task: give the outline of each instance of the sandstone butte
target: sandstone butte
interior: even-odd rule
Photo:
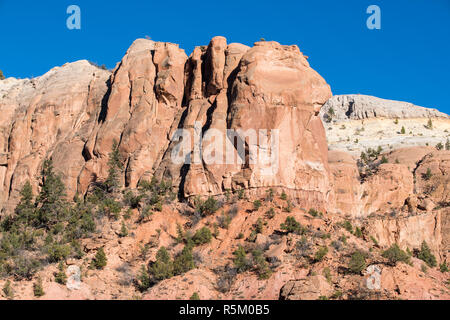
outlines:
[[[57,265],[51,264],[39,270],[47,299],[87,299],[106,298],[187,299],[196,291],[202,299],[316,299],[323,297],[338,299],[449,299],[448,273],[439,271],[439,265],[449,261],[450,185],[449,116],[435,110],[400,102],[359,95],[333,96],[329,85],[310,65],[298,46],[268,41],[256,42],[253,47],[227,42],[225,37],[213,37],[208,46],[197,46],[189,57],[177,44],[137,39],[111,73],[84,60],[66,64],[34,79],[8,79],[0,81],[0,217],[13,215],[25,182],[29,180],[36,195],[42,186],[41,172],[44,160],[51,159],[66,188],[67,199],[84,196],[108,177],[109,157],[115,140],[123,167],[118,176],[122,189],[134,192],[142,182],[154,179],[168,183],[176,197],[145,221],[136,222],[144,207],[132,208],[128,236],[119,237],[122,220],[103,220],[95,234],[81,241],[86,259],[67,258],[66,263],[85,267],[100,246],[105,248],[109,264],[102,270],[87,270],[78,290],[70,290],[52,280]],[[177,129],[205,131],[213,128],[225,133],[227,129],[279,129],[279,168],[274,175],[262,175],[259,165],[246,160],[241,164],[174,163],[170,156],[176,145],[171,139]],[[132,281],[141,266],[154,262],[159,247],[166,246],[174,257],[183,247],[175,241],[179,225],[193,233],[202,226],[213,227],[224,212],[233,212],[233,220],[227,228],[218,227],[210,244],[195,246],[196,267],[188,272],[160,281],[144,292],[138,291]],[[268,279],[259,279],[255,272],[233,273],[233,253],[239,245],[264,247],[264,256],[272,271]],[[366,252],[366,267],[376,265],[380,270],[380,286],[374,289],[366,284],[373,267],[356,274],[344,271],[354,250]],[[195,211],[194,201],[212,196],[223,206],[213,215],[199,217],[194,223],[186,212]],[[380,254],[394,243],[412,252],[411,264],[388,264]],[[305,237],[285,232],[279,227],[289,215],[294,217],[309,231]],[[438,262],[438,267],[425,269],[416,254],[425,240]],[[17,299],[33,297],[31,281],[13,279]],[[245,148],[263,151],[268,147],[260,142],[245,141]],[[247,241],[259,219],[264,220],[264,226],[252,241]],[[328,249],[325,259],[313,260],[314,252],[325,245]],[[375,151],[366,163],[359,156],[370,147]],[[140,247],[151,243],[148,255],[141,256]],[[352,223],[352,232],[342,227],[345,221]],[[262,202],[261,208],[253,208],[254,199]],[[267,219],[267,211],[273,208],[274,215]],[[225,140],[232,150],[237,145]]]

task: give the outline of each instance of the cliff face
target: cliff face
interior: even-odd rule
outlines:
[[[37,190],[41,167],[44,159],[53,157],[56,169],[63,174],[63,180],[67,187],[69,194],[73,195],[77,190],[77,180],[80,173],[85,164],[83,149],[98,121],[107,88],[107,83],[110,73],[96,67],[84,60],[54,68],[44,75],[35,79],[27,80],[8,79],[0,82],[0,208],[11,210],[16,201],[18,193],[28,179]]]
[[[326,138],[318,113],[323,103],[331,97],[330,87],[309,65],[297,46],[283,46],[275,42],[257,42],[253,48],[238,44],[227,45],[225,37],[216,37],[205,47],[197,47],[189,58],[177,45],[140,39],[135,41],[109,79],[109,73],[84,62],[68,64],[36,79],[2,83],[3,98],[0,107],[6,114],[1,123],[2,158],[0,176],[2,191],[1,207],[10,208],[15,203],[17,192],[27,179],[31,179],[35,188],[43,159],[52,157],[68,186],[68,196],[72,197],[75,193],[85,194],[92,182],[106,178],[108,156],[114,140],[118,142],[120,152],[126,168],[122,179],[126,187],[135,188],[140,180],[149,180],[154,176],[170,181],[181,197],[186,197],[223,194],[226,190],[248,189],[254,194],[263,194],[267,188],[284,189],[306,207],[313,204],[325,209],[330,189]],[[222,148],[215,150],[213,156],[224,161],[208,161],[194,153],[194,141],[189,147],[190,163],[175,163],[172,150],[180,143],[172,140],[176,129],[184,129],[193,137],[214,128],[211,140],[205,139],[202,148],[206,151],[215,134],[222,139]],[[268,162],[251,160],[267,155]],[[235,137],[228,135],[226,130],[235,130]],[[224,159],[230,154],[234,160],[230,162]],[[260,133],[267,133],[266,140]]]
[[[370,96],[360,95],[336,95],[327,101],[321,110],[320,115],[326,130],[329,149],[345,151],[357,156],[368,149],[382,147],[385,152],[400,148],[418,146],[435,146],[440,143],[444,145],[450,137],[450,117],[435,109],[425,108],[405,102],[388,100]]]
[[[129,205],[120,193],[115,194],[124,205],[121,222],[101,216],[97,234],[81,240],[84,253],[91,258],[98,247],[104,247],[110,260],[100,279],[90,271],[80,291],[68,291],[53,282],[54,265],[42,270],[49,297],[92,298],[130,297],[138,292],[122,274],[126,268],[136,275],[142,264],[150,264],[160,246],[166,246],[174,257],[180,253],[178,226],[185,228],[187,235],[203,226],[216,226],[211,243],[195,247],[196,267],[185,274],[164,280],[148,290],[144,298],[177,298],[182,291],[198,290],[203,298],[253,298],[314,299],[343,290],[346,298],[355,298],[354,288],[369,288],[367,277],[379,272],[383,298],[449,298],[444,275],[433,269],[428,277],[415,257],[412,265],[393,266],[382,262],[382,252],[393,244],[417,251],[425,240],[438,262],[449,261],[450,191],[450,118],[441,112],[405,103],[358,95],[332,96],[329,85],[309,64],[297,46],[285,46],[275,42],[258,42],[251,48],[241,44],[228,44],[224,37],[214,37],[208,46],[196,47],[189,57],[176,44],[137,39],[113,71],[103,70],[84,60],[57,67],[40,77],[29,80],[6,79],[0,82],[0,211],[2,217],[13,212],[21,189],[27,180],[31,182],[35,195],[40,188],[40,174],[44,160],[51,158],[67,189],[67,198],[87,194],[94,183],[105,181],[108,175],[110,154],[115,141],[124,167],[119,177],[123,191],[135,192],[140,182],[155,179],[169,183],[180,200],[162,204],[149,220],[143,219],[144,204]],[[238,274],[228,266],[238,245],[245,245],[249,252],[260,248],[271,269],[268,278],[263,280],[256,274]],[[220,198],[221,215],[196,216],[184,201],[191,202],[198,196]],[[367,254],[367,270],[350,275],[342,267],[342,260],[347,262],[356,250]],[[293,217],[299,220],[304,232],[290,233],[280,226]],[[322,247],[330,248],[325,260],[316,261],[313,255]],[[125,219],[133,236],[124,236],[121,230]],[[346,221],[361,229],[359,234],[345,227]],[[86,260],[70,262],[87,268]],[[332,281],[321,276],[331,270]],[[31,293],[31,284],[23,282],[22,286]],[[254,204],[254,199],[264,203],[262,209]],[[149,250],[148,256],[141,251],[144,246]]]

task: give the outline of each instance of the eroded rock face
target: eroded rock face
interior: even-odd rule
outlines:
[[[426,148],[426,146],[435,146],[439,144],[445,145],[450,137],[450,120],[449,116],[435,109],[421,107],[405,102],[388,100],[370,96],[360,95],[336,95],[326,102],[320,112],[320,116],[323,121],[327,135],[328,145],[331,150],[339,150],[348,152],[356,156],[369,148],[376,149],[381,146],[385,151],[391,151],[400,148],[420,146]]]
[[[156,43],[149,40],[139,39],[134,42],[116,69],[111,79],[112,84],[107,106],[98,125],[93,131],[84,151],[88,158],[79,180],[79,187],[82,192],[86,191],[91,181],[106,178],[108,154],[111,150],[114,140],[118,143],[120,152],[126,167],[125,175],[122,179],[126,186],[135,188],[141,178],[145,177],[149,180],[153,174],[169,144],[172,126],[177,124],[177,120],[181,115],[184,81],[184,66],[187,58],[183,50],[179,49],[177,45],[169,43]]]
[[[187,75],[186,95],[187,107],[184,120],[179,126],[191,130],[193,137],[196,132],[214,129],[223,134],[223,152],[214,155],[225,160],[227,150],[230,149],[235,162],[222,164],[210,163],[205,161],[195,162],[187,166],[175,165],[166,157],[163,161],[163,165],[160,169],[160,176],[175,177],[174,185],[181,184],[184,197],[215,195],[220,194],[227,190],[244,188],[249,190],[249,194],[262,194],[270,187],[274,189],[283,188],[305,205],[324,207],[329,193],[328,168],[325,136],[321,122],[317,115],[321,105],[331,96],[330,88],[322,78],[311,68],[297,46],[283,46],[275,42],[259,42],[252,48],[237,44],[226,45],[226,40],[222,37],[215,37],[208,47],[197,47],[191,55],[186,65]],[[250,130],[256,130],[257,134],[260,128],[270,133],[274,129],[279,130],[279,162],[274,170],[267,175],[263,164],[253,163],[247,157],[239,164],[236,151],[240,142],[246,151],[252,150],[259,155],[263,153],[271,154],[273,150],[260,139],[252,140],[245,135]],[[227,129],[241,130],[235,141],[224,135]],[[210,142],[206,141],[203,145],[205,151],[208,147]],[[195,155],[191,154],[191,159],[195,159]]]
[[[326,297],[330,296],[334,292],[331,286],[324,277],[320,275],[316,275],[304,279],[288,281],[282,288],[280,294],[280,300],[316,300],[322,297]]]
[[[68,196],[73,196],[77,189],[77,178],[85,162],[82,152],[84,146],[98,119],[102,104],[102,100],[107,90],[107,81],[110,73],[91,64],[84,60],[54,68],[41,77],[29,80],[9,79],[0,83],[0,111],[2,115],[0,121],[0,207],[11,209],[16,202],[18,193],[25,181],[30,180],[36,192],[41,168],[44,158],[53,157],[55,170],[63,173],[62,178],[67,187]]]
[[[32,178],[36,190],[40,167],[44,159],[52,156],[57,171],[61,172],[68,187],[68,196],[85,193],[92,182],[106,179],[108,157],[114,141],[118,143],[125,169],[121,180],[126,187],[135,188],[142,179],[150,180],[153,175],[171,181],[181,197],[205,196],[222,194],[229,189],[247,189],[249,194],[262,194],[269,188],[285,190],[306,207],[313,206],[324,209],[330,193],[328,158],[325,134],[318,113],[321,107],[331,96],[330,87],[310,66],[297,46],[284,46],[274,42],[257,42],[253,48],[238,44],[228,44],[224,37],[214,37],[207,47],[197,47],[188,59],[178,45],[141,39],[135,41],[112,73],[97,68],[86,62],[78,62],[54,69],[44,76],[31,80],[8,80],[1,86],[5,97],[0,105],[5,114],[0,125],[2,136],[1,142],[0,175],[2,186],[2,202],[15,197],[25,181]],[[203,157],[189,163],[173,163],[172,152],[179,142],[170,140],[178,127],[191,131],[192,135],[213,129],[223,136],[223,150],[214,151],[215,158],[223,158],[222,162],[209,162]],[[206,139],[202,146],[204,152],[217,143]],[[191,146],[191,161],[196,159],[194,140]],[[227,135],[227,129],[238,130],[235,137]],[[255,130],[255,140],[248,136],[249,130]],[[263,156],[267,159],[253,162],[253,158]],[[229,161],[225,157],[231,153],[235,160]],[[260,130],[267,134],[267,141],[262,138]]]

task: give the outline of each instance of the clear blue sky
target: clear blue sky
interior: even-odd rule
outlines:
[[[142,0],[112,1],[82,0],[34,1],[0,0],[0,68],[6,76],[23,77],[39,76],[54,66],[81,59],[87,59],[112,68],[122,57],[134,39],[148,35],[154,40],[179,43],[189,56],[195,45],[204,45],[215,35],[225,36],[229,42],[238,42],[250,45],[261,38],[278,41],[283,44],[297,44],[304,53],[310,57],[309,62],[329,83],[334,94],[358,93],[411,102],[450,113],[450,0],[338,0],[249,1],[241,0],[215,1],[146,1]],[[66,9],[71,3],[81,7],[82,30],[67,30],[66,25]],[[369,30],[366,26],[366,7],[376,3],[381,9],[381,30]]]

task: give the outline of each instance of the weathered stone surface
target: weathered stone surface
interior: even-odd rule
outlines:
[[[110,74],[84,60],[54,68],[39,78],[21,80],[9,79],[0,83],[0,111],[3,115],[0,119],[0,151],[1,155],[0,174],[0,208],[6,206],[10,209],[17,200],[17,195],[26,180],[30,180],[36,192],[42,163],[45,158],[54,157],[54,168],[62,174],[63,180],[67,187],[69,196],[73,196],[77,190],[77,178],[84,164],[84,160],[82,152],[83,146],[96,123],[107,87],[106,82]]]
[[[326,297],[330,296],[334,292],[331,286],[324,277],[320,275],[315,275],[317,276],[312,276],[305,279],[295,280],[288,281],[281,289],[280,298],[282,300],[317,300],[320,296]]]
[[[449,118],[449,116],[435,109],[428,108],[417,106],[407,102],[388,100],[366,95],[335,95],[325,103],[321,111],[322,117],[326,117],[329,108],[333,108],[335,116],[332,118],[338,120],[356,119],[358,120],[370,118],[389,118],[393,119],[398,118],[402,119],[407,118],[432,118],[436,117]]]
[[[433,109],[416,106],[410,103],[397,101],[392,101],[364,95],[337,95],[327,101],[321,110],[320,115],[326,130],[329,149],[349,152],[353,155],[358,156],[369,148],[376,149],[381,146],[385,151],[391,151],[400,148],[420,146],[435,146],[440,143],[444,145],[449,137],[450,119],[448,115]],[[329,116],[329,109],[334,111],[334,115]],[[427,127],[431,119],[432,127]]]

